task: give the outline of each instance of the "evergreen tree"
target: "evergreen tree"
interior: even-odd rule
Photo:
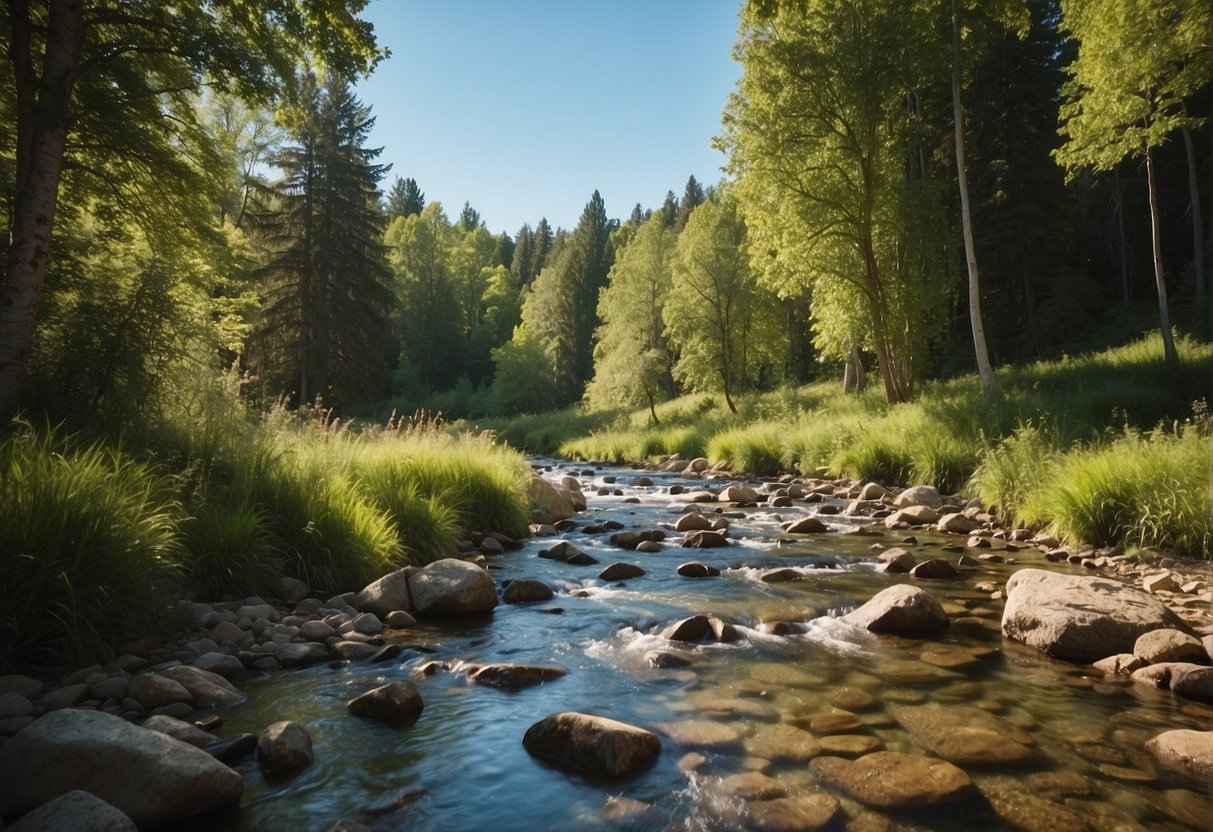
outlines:
[[[258,229],[264,257],[260,272],[266,301],[250,340],[250,362],[263,376],[291,389],[302,406],[321,396],[326,400],[348,401],[380,394],[383,382],[382,339],[391,298],[382,244],[383,223],[377,186],[386,168],[373,162],[381,150],[363,147],[375,120],[353,94],[348,80],[331,72],[322,88],[309,73],[300,83],[301,97],[293,112],[290,133],[296,144],[283,149],[276,160],[284,176],[265,192],[270,207],[259,217]]]
[[[425,206],[425,195],[420,189],[415,179],[396,177],[394,182],[388,194],[386,212],[389,224],[397,218],[412,216],[421,212]]]
[[[666,228],[674,229],[678,217],[680,205],[677,197],[672,190],[669,190],[659,211],[663,222]]]
[[[535,275],[531,270],[534,261],[535,237],[529,224],[524,224],[519,230],[515,238],[513,255],[510,261],[510,269],[516,283],[519,287],[528,286]]]
[[[537,277],[545,266],[555,243],[555,236],[551,227],[544,216],[534,228],[533,237],[532,257],[529,270],[531,281]]]
[[[514,255],[515,245],[514,239],[507,232],[503,232],[496,236],[497,248],[494,265],[498,265],[505,266],[508,270],[512,264]]]
[[[678,208],[673,227],[676,232],[683,230],[692,211],[705,200],[705,193],[703,188],[692,174],[687,181],[682,199],[678,204]]]
[[[629,217],[628,222],[637,227],[644,224],[648,219],[652,212],[644,210],[638,201],[634,207]]]
[[[480,214],[470,204],[470,202],[465,201],[457,224],[460,229],[464,231],[471,231],[483,225]]]

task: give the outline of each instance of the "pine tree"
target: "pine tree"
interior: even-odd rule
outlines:
[[[535,238],[529,224],[524,224],[519,230],[514,241],[513,255],[509,263],[511,272],[517,285],[521,287],[529,285],[534,275],[531,270],[534,259]]]
[[[673,229],[677,220],[680,208],[678,199],[672,190],[668,190],[663,204],[659,210],[666,228]]]
[[[483,225],[480,214],[470,204],[470,202],[465,201],[457,224],[462,231],[471,231]]]
[[[529,270],[531,280],[536,279],[546,264],[555,243],[555,236],[551,227],[544,216],[534,228],[533,237],[532,257]]]
[[[397,218],[412,216],[421,212],[425,206],[425,196],[414,179],[396,177],[394,182],[388,194],[386,212],[389,224]]]
[[[686,184],[683,197],[678,204],[678,208],[673,227],[676,232],[683,230],[692,211],[705,200],[705,193],[703,188],[692,174]]]

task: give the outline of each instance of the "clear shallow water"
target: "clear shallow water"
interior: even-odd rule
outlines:
[[[499,606],[490,616],[418,625],[399,640],[406,652],[394,663],[314,667],[239,681],[250,699],[223,712],[222,737],[290,718],[306,725],[315,743],[315,764],[294,778],[267,780],[252,759],[240,764],[247,790],[238,810],[198,819],[196,829],[311,830],[345,817],[383,830],[744,829],[749,825],[745,801],[727,794],[721,780],[731,774],[760,769],[794,795],[830,791],[809,772],[807,761],[769,760],[769,737],[780,723],[797,724],[825,737],[821,716],[846,711],[855,715],[845,733],[873,738],[887,750],[927,753],[893,715],[900,707],[934,705],[963,725],[996,718],[1001,730],[1036,749],[1031,763],[1014,767],[964,767],[986,796],[944,810],[893,815],[900,829],[975,829],[1207,830],[1213,827],[1212,787],[1158,767],[1142,746],[1149,737],[1169,728],[1213,729],[1213,707],[1102,678],[1088,669],[1054,661],[1000,637],[1001,605],[975,584],[998,581],[1025,565],[1042,565],[1031,551],[1007,554],[1020,564],[990,564],[947,581],[922,582],[948,609],[955,624],[942,636],[925,640],[872,636],[833,618],[903,577],[877,572],[873,545],[901,545],[905,532],[856,537],[837,533],[860,522],[823,516],[836,532],[789,544],[778,544],[779,523],[817,510],[798,501],[793,509],[749,509],[731,524],[737,541],[727,549],[688,550],[669,545],[659,554],[628,552],[609,546],[609,535],[561,535],[600,560],[599,566],[572,566],[536,557],[553,539],[536,539],[489,562],[495,579],[539,578],[558,590],[549,603]],[[652,728],[662,735],[663,753],[650,771],[622,783],[591,782],[536,762],[522,749],[521,738],[530,724],[564,709],[589,712]],[[690,495],[669,496],[668,485],[705,486],[656,473],[652,488],[631,488],[636,472],[604,467],[595,476],[616,475],[624,496],[596,497],[588,476],[581,476],[591,506],[577,524],[614,519],[631,529],[650,529],[676,520]],[[689,668],[650,668],[645,653],[672,647],[656,634],[668,624],[703,611],[735,621],[743,638],[734,643],[700,646],[688,651]],[[411,679],[426,703],[417,724],[404,731],[348,716],[348,698],[394,679]],[[560,665],[568,675],[538,687],[510,692],[470,684],[460,665],[494,661]],[[670,738],[686,731],[659,726],[707,720],[727,729],[712,743]],[[596,578],[603,567],[617,560],[641,565],[648,574],[610,587]],[[955,558],[955,539],[916,534],[915,556]],[[841,797],[851,828],[887,828],[883,816]],[[689,580],[674,573],[678,564],[693,559],[719,567],[721,577]],[[757,629],[767,621],[805,621],[804,633],[775,637]],[[763,584],[762,569],[794,566],[804,577],[793,583]],[[621,798],[643,801],[653,808],[620,821],[608,819]],[[422,678],[415,668],[434,659],[452,663],[453,671]],[[690,750],[702,753],[707,763],[688,775],[677,764]],[[571,465],[547,476],[591,470]]]

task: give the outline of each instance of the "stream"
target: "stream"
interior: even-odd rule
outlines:
[[[578,567],[536,556],[556,539],[529,538],[522,549],[487,559],[495,581],[538,578],[557,591],[551,602],[498,606],[490,616],[421,622],[393,640],[406,649],[395,662],[316,666],[236,681],[250,695],[244,704],[222,711],[221,736],[257,731],[285,718],[304,724],[314,741],[315,763],[292,779],[268,780],[252,757],[238,765],[247,785],[239,809],[198,819],[192,829],[320,831],[343,817],[383,830],[748,829],[748,804],[724,787],[729,774],[761,770],[794,796],[822,792],[840,797],[848,829],[1204,830],[1213,822],[1211,787],[1158,766],[1142,744],[1163,729],[1213,727],[1213,707],[1056,660],[1000,637],[1001,604],[981,582],[1001,584],[1018,568],[1033,566],[1078,573],[1080,567],[1048,563],[1033,546],[1006,553],[1003,540],[984,550],[1018,563],[987,562],[952,579],[917,582],[944,604],[953,624],[943,635],[918,640],[869,634],[836,619],[890,584],[913,580],[880,572],[874,558],[882,547],[903,546],[919,557],[957,558],[965,539],[928,533],[885,530],[878,522],[870,535],[845,534],[872,520],[822,515],[832,531],[785,541],[779,524],[845,501],[732,509],[728,548],[682,550],[670,528],[695,493],[724,482],[684,480],[677,474],[544,461],[546,477],[578,476],[590,505],[563,537],[600,562]],[[982,795],[945,808],[888,814],[869,809],[818,781],[805,761],[767,752],[772,729],[785,722],[805,727],[832,746],[930,754],[893,715],[904,706],[932,706],[959,722],[992,716],[1035,752],[1029,764],[964,767]],[[521,744],[525,729],[546,716],[568,710],[597,714],[657,731],[663,750],[654,767],[629,781],[595,783],[531,759]],[[426,704],[420,719],[404,731],[348,715],[344,703],[361,692],[396,679],[413,680]],[[688,667],[652,668],[646,654],[672,646],[656,633],[675,621],[705,611],[736,623],[740,640],[684,648]],[[562,678],[515,692],[470,684],[460,665],[492,662],[557,665],[569,671]],[[611,520],[629,529],[668,529],[661,553],[620,550],[609,543],[610,533],[586,534],[582,527]],[[615,560],[638,564],[647,574],[616,585],[597,580],[598,572]],[[695,579],[676,575],[676,566],[692,559],[719,568],[721,576]],[[760,573],[775,566],[795,568],[801,580],[765,584]],[[760,623],[804,622],[793,635],[773,635]],[[451,663],[452,670],[424,678],[416,669],[431,660]],[[706,758],[692,771],[683,757],[691,751]],[[611,495],[597,496],[605,477],[616,477]],[[649,488],[631,485],[641,475],[653,479]]]

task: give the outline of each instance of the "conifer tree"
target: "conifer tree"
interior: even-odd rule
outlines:
[[[673,229],[677,220],[679,211],[679,202],[677,197],[672,190],[668,190],[659,212],[662,216],[665,227]]]
[[[524,224],[519,230],[515,238],[513,254],[509,264],[511,272],[518,286],[524,286],[529,285],[534,275],[531,270],[534,260],[535,237],[529,224]]]
[[[687,181],[682,199],[678,204],[678,208],[673,227],[677,233],[683,230],[692,211],[705,200],[705,192],[701,185],[692,174]]]
[[[389,224],[399,217],[408,217],[419,213],[425,208],[425,195],[420,189],[415,179],[396,177],[394,182],[388,194],[386,212]]]
[[[533,232],[532,258],[529,271],[531,281],[538,276],[546,264],[555,243],[555,233],[544,216],[536,226]]]

